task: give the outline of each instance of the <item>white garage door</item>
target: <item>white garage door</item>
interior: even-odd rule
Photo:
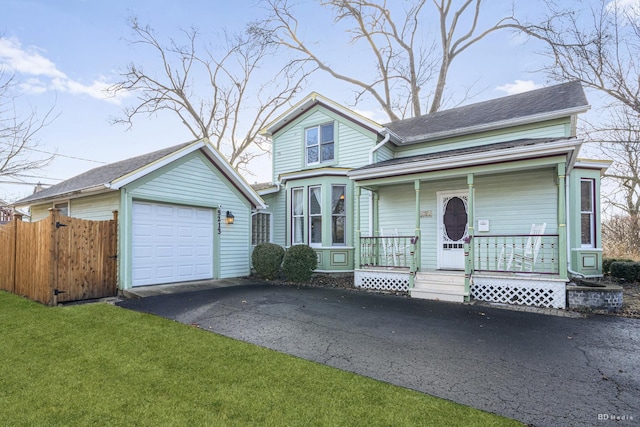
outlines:
[[[133,202],[132,227],[132,286],[138,286],[208,279],[213,278],[213,245],[214,213],[212,209],[190,207],[147,202]]]

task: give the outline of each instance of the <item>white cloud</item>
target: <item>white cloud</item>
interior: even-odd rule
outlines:
[[[496,87],[496,89],[504,92],[509,95],[525,92],[537,89],[542,87],[542,85],[535,83],[531,80],[515,80],[515,83],[508,83],[504,85]]]
[[[128,94],[122,93],[115,96],[108,94],[106,90],[110,85],[105,78],[95,80],[89,85],[71,79],[63,72],[57,68],[56,64],[40,54],[36,47],[23,47],[17,38],[0,38],[0,69],[5,69],[18,75],[32,76],[19,84],[19,88],[28,93],[37,94],[52,90],[73,95],[86,95],[99,100],[103,100],[118,105]]]
[[[38,53],[34,47],[23,48],[20,42],[14,38],[0,38],[0,63],[16,73],[37,76],[44,76],[54,78],[67,78],[64,73],[57,69],[54,63],[49,60]]]

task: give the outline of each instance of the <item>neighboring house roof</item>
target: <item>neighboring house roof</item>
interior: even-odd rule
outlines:
[[[380,133],[383,129],[382,125],[355,112],[315,92],[312,92],[281,115],[260,131],[263,135],[272,136],[290,123],[313,107],[319,105],[374,132]]]
[[[392,159],[365,166],[352,170],[347,174],[353,179],[358,180],[378,178],[393,175],[401,175],[450,169],[487,163],[521,160],[536,157],[543,157],[561,154],[569,154],[569,164],[572,165],[582,140],[574,138],[535,138],[508,141],[478,146]]]
[[[418,117],[388,123],[384,125],[400,141],[395,141],[398,145],[402,145],[422,142],[512,126],[563,117],[589,110],[589,105],[584,92],[580,83],[575,81],[530,91],[429,114]]]
[[[127,159],[122,161],[95,168],[19,200],[12,205],[17,206],[27,206],[51,200],[83,194],[111,190],[116,190],[192,152],[201,149],[207,156],[222,172],[231,183],[256,207],[265,208],[264,202],[251,187],[207,140],[196,140]]]

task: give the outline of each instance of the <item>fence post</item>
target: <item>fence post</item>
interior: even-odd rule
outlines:
[[[17,276],[18,248],[18,243],[19,233],[18,229],[19,227],[18,222],[23,222],[23,214],[14,212],[14,248],[13,275],[12,292],[14,295],[16,290]]]
[[[57,305],[57,296],[55,292],[57,288],[58,276],[58,261],[59,261],[56,226],[59,220],[59,215],[60,209],[56,208],[49,208],[50,230],[50,247],[49,270],[50,274],[49,285],[49,300],[47,304],[51,306]]]

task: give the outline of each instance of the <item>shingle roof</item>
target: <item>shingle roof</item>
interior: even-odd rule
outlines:
[[[95,168],[31,195],[24,198],[12,204],[15,205],[24,205],[34,201],[47,199],[110,183],[116,179],[126,175],[158,160],[193,143],[192,141],[134,157],[118,162]]]
[[[555,112],[588,109],[589,105],[580,83],[575,81],[517,94],[425,115],[419,117],[387,123],[383,126],[402,139],[401,143],[419,142],[446,136],[451,136],[476,131],[478,127],[486,127],[494,123],[502,123],[535,116],[547,116]]]
[[[520,147],[529,146],[540,145],[555,141],[558,141],[567,138],[532,138],[530,139],[524,139],[514,140],[472,147],[437,152],[406,157],[393,159],[388,160],[364,166],[353,170],[354,171],[359,171],[384,167],[389,166],[414,163],[431,160],[446,158],[453,158],[453,157],[490,151],[494,153],[498,160],[501,150]]]

